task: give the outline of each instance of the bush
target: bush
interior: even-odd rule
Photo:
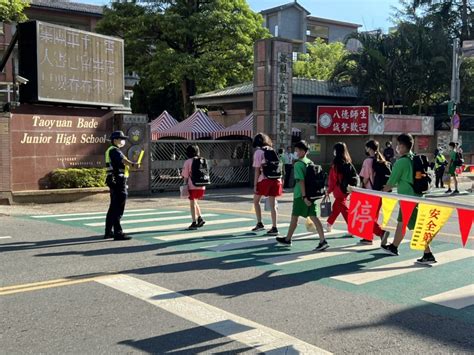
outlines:
[[[55,169],[51,174],[50,180],[51,182],[51,188],[65,189],[68,188],[77,188],[100,187],[105,187],[106,169],[102,168],[86,168],[78,169],[72,168],[70,169]]]

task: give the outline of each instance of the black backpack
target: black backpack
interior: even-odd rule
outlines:
[[[420,155],[414,155],[412,159],[413,173],[413,184],[412,184],[415,194],[421,195],[429,191],[431,187],[432,180],[428,172],[428,168],[425,159]]]
[[[454,166],[459,167],[464,165],[464,161],[463,156],[461,152],[456,152],[456,157],[454,162]]]
[[[355,168],[352,163],[345,163],[344,165],[343,163],[342,171],[338,172],[343,175],[342,176],[342,180],[340,186],[343,193],[346,194],[348,193],[348,186],[358,186],[360,182],[360,180],[357,172]]]
[[[321,166],[316,165],[312,162],[306,164],[302,161],[298,161],[306,165],[305,180],[305,186],[306,196],[310,201],[314,201],[321,198],[325,195],[325,187],[327,178],[327,174],[323,171]]]
[[[191,173],[191,179],[192,183],[196,186],[203,186],[210,185],[210,174],[207,160],[201,157],[197,157],[193,159]]]
[[[373,160],[374,182],[373,180],[372,184],[372,189],[377,191],[381,191],[386,184],[391,174],[391,168],[390,163],[382,161],[378,161],[375,157]]]
[[[272,148],[268,147],[263,147],[264,154],[264,158],[265,162],[262,166],[262,170],[265,177],[269,179],[281,179],[282,173],[279,158],[276,152]]]

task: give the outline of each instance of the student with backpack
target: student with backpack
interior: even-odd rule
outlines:
[[[381,191],[386,184],[391,173],[390,163],[385,160],[379,150],[379,142],[375,140],[370,140],[366,142],[365,147],[368,157],[364,160],[360,174],[359,174],[362,179],[362,184],[364,188],[372,190]],[[381,228],[377,221],[375,221],[373,231],[375,235],[381,238],[381,244],[385,245],[389,236],[389,232]],[[361,239],[360,242],[364,244],[372,244],[372,240],[366,239]],[[378,206],[377,216],[378,215],[381,205]]]
[[[334,160],[329,172],[328,189],[326,194],[329,198],[329,194],[333,193],[335,200],[332,208],[332,212],[327,221],[326,231],[330,232],[335,221],[340,213],[342,215],[347,224],[348,222],[348,209],[347,198],[349,194],[348,186],[357,186],[359,180],[357,172],[352,164],[352,161],[348,150],[346,144],[342,142],[339,142],[334,145]]]
[[[282,195],[282,184],[281,180],[282,174],[280,166],[280,162],[277,154],[272,147],[272,142],[269,136],[263,133],[259,133],[254,137],[253,146],[256,150],[253,157],[253,167],[255,168],[254,181],[254,199],[253,199],[257,222],[256,226],[251,230],[255,232],[265,230],[262,220],[262,215],[260,203],[263,195],[267,197],[270,207],[272,227],[266,234],[270,236],[277,236],[279,233],[277,226],[277,219],[276,198]]]
[[[295,144],[295,153],[297,160],[294,166],[294,176],[296,184],[294,190],[292,216],[288,232],[286,237],[276,237],[277,243],[287,246],[291,246],[293,234],[297,227],[299,217],[310,218],[316,227],[319,237],[319,243],[315,250],[322,251],[330,247],[325,239],[323,227],[317,216],[317,208],[316,199],[322,197],[324,193],[326,175],[319,166],[315,166],[311,160],[306,156],[309,149],[308,144],[303,140]]]
[[[463,161],[462,154],[459,153],[456,148],[456,143],[450,141],[449,146],[449,156],[448,173],[450,177],[448,184],[448,189],[445,193],[452,193],[456,194],[459,193],[458,186],[457,174],[456,172],[457,168],[463,165]],[[451,177],[454,181],[455,190],[453,192],[451,189]]]
[[[190,204],[190,208],[192,220],[192,224],[188,228],[188,230],[196,230],[204,226],[205,222],[202,217],[201,209],[197,201],[204,197],[205,193],[205,186],[210,184],[209,171],[207,161],[200,156],[200,151],[198,145],[189,145],[186,150],[186,155],[188,159],[185,162],[181,174],[184,179],[184,183],[188,188]]]
[[[398,136],[397,152],[400,157],[394,164],[391,175],[386,185],[382,191],[389,192],[396,187],[398,194],[410,196],[420,197],[429,190],[431,179],[427,172],[427,168],[420,155],[415,155],[412,151],[414,140],[412,134],[402,134]],[[380,246],[388,255],[399,256],[398,248],[405,235],[403,230],[402,213],[400,209],[397,220],[398,222],[392,244]],[[423,257],[415,261],[420,264],[430,264],[437,263],[431,251],[430,246],[427,246],[424,253]],[[414,229],[417,217],[418,207],[415,207],[407,226],[410,231]]]

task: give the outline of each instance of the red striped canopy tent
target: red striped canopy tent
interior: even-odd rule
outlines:
[[[185,120],[170,128],[162,132],[158,132],[156,135],[157,139],[168,137],[178,137],[183,138],[189,140],[194,140],[208,137],[212,137],[212,133],[220,130],[224,129],[224,126],[214,121],[210,118],[202,111],[197,111]]]
[[[230,126],[222,130],[213,133],[213,137],[216,139],[228,136],[246,136],[252,138],[253,136],[253,128],[254,114],[252,113],[247,116],[247,117],[233,125]]]
[[[178,121],[171,116],[173,115],[169,114],[165,109],[162,114],[155,119],[150,123],[150,128],[152,135],[152,140],[158,140],[157,136],[159,132],[162,132],[167,130],[178,124]]]
[[[252,138],[254,134],[253,131],[254,118],[254,114],[252,113],[247,116],[247,117],[233,125],[228,127],[224,129],[213,133],[213,137],[216,139],[224,137],[233,136],[246,136]],[[297,128],[293,127],[292,130],[292,135],[296,137],[301,137],[301,130]]]

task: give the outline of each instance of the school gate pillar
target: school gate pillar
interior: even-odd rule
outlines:
[[[254,133],[263,132],[269,135],[275,143],[275,148],[283,148],[291,145],[292,111],[292,77],[293,45],[292,41],[279,38],[272,38],[256,41],[254,48],[254,88],[253,93]]]

